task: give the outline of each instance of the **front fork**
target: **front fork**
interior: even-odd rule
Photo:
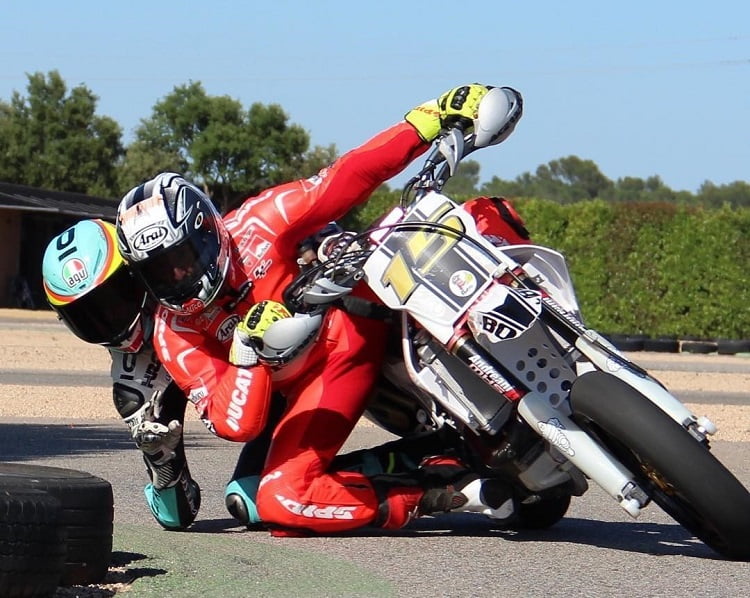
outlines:
[[[638,517],[642,508],[648,503],[649,498],[645,491],[636,484],[633,474],[571,419],[549,403],[542,395],[530,391],[518,403],[518,413],[533,429],[588,477],[594,481],[606,492],[618,502],[624,510],[633,517]]]

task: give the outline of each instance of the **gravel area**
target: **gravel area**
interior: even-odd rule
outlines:
[[[112,404],[108,378],[110,360],[107,350],[79,341],[50,311],[0,310],[0,417],[54,417],[74,420],[79,418],[119,420]],[[735,441],[750,439],[750,358],[746,355],[739,356],[654,353],[634,353],[629,356],[647,369],[674,393],[687,392],[693,396],[698,392],[732,393],[737,396],[747,395],[747,402],[734,400],[732,405],[688,403],[695,413],[708,416],[719,428],[717,439]],[[19,376],[41,369],[34,385],[18,384]],[[188,419],[197,418],[192,410],[188,409]]]

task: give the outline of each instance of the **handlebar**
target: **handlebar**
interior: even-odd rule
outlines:
[[[454,175],[460,161],[477,149],[500,143],[511,134],[522,114],[523,103],[521,94],[511,87],[492,87],[481,100],[471,130],[466,131],[467,124],[460,120],[454,122],[440,132],[421,170],[406,183],[402,192],[401,201],[402,206],[410,203],[410,195],[414,192],[417,197],[431,191],[439,192],[450,177]]]

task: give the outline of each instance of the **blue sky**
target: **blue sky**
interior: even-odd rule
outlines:
[[[514,86],[525,96],[525,114],[512,137],[502,145],[472,155],[481,164],[480,179],[513,178],[551,160],[570,155],[593,160],[608,178],[660,176],[672,189],[694,191],[707,179],[719,185],[750,178],[750,4],[745,0],[692,3],[664,1],[613,3],[596,2],[406,1],[203,1],[159,2],[155,0],[53,2],[0,0],[0,99],[8,102],[14,90],[26,95],[27,73],[57,69],[70,88],[83,83],[99,97],[98,114],[110,116],[122,125],[126,144],[141,119],[150,115],[152,106],[178,85],[200,80],[210,95],[230,95],[248,107],[252,102],[279,103],[294,122],[309,131],[313,145],[335,144],[343,152],[401,118],[409,108],[456,85],[472,82]],[[397,184],[414,172],[412,168],[391,183]]]

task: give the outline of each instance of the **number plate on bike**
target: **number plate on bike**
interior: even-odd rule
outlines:
[[[491,256],[492,247],[478,232],[471,216],[446,197],[436,193],[429,193],[408,212],[403,220],[388,231],[364,266],[369,285],[390,308],[406,310],[443,343],[453,335],[454,324],[490,283],[498,264]]]

